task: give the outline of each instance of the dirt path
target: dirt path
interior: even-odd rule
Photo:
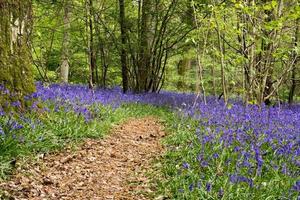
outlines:
[[[88,140],[75,151],[69,149],[58,154],[45,156],[40,163],[25,169],[19,170],[10,182],[0,184],[0,189],[4,188],[10,195],[16,199],[94,199],[103,199],[107,200],[112,199],[138,199],[136,200],[148,199],[153,189],[146,175],[147,172],[151,172],[151,161],[162,153],[163,149],[159,141],[165,134],[161,126],[155,118],[149,117],[140,119],[132,119],[113,129],[111,134],[103,140]]]

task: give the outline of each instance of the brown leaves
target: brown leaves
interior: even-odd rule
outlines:
[[[146,174],[152,173],[151,161],[162,153],[163,149],[158,140],[165,135],[159,123],[153,118],[148,117],[143,119],[132,119],[120,126],[115,128],[109,136],[102,140],[94,140],[90,139],[86,140],[80,148],[74,152],[70,149],[67,149],[63,152],[56,154],[44,156],[42,162],[37,165],[33,165],[26,169],[19,169],[16,173],[12,180],[0,184],[0,190],[2,189],[17,199],[131,199],[148,199],[154,189]]]

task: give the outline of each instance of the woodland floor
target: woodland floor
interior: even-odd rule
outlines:
[[[149,199],[155,189],[149,178],[149,174],[155,174],[152,161],[160,156],[164,150],[159,140],[166,135],[163,128],[156,118],[149,117],[138,119],[131,119],[112,129],[111,133],[103,139],[89,139],[84,141],[76,150],[69,148],[61,152],[46,155],[37,162],[24,167],[19,167],[11,179],[6,182],[0,183],[0,189],[4,190],[11,199],[103,199],[107,200],[112,199]]]

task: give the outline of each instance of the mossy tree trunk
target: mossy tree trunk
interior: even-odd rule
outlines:
[[[150,14],[152,3],[151,5],[151,0],[143,0],[142,3],[141,23],[140,30],[139,53],[139,57],[137,82],[137,86],[136,91],[141,92],[146,92],[150,89],[147,88],[147,84],[150,68],[150,51],[149,46],[150,32],[150,22],[151,14]]]
[[[0,104],[3,105],[8,97],[10,101],[20,100],[24,96],[34,91],[35,87],[31,67],[32,67],[30,53],[30,34],[32,27],[32,9],[31,0],[1,0],[0,3],[0,84],[11,91],[9,95],[4,95],[0,93]]]
[[[127,29],[126,31],[125,16],[125,4],[124,0],[119,0],[119,20],[121,32],[121,40],[122,44],[121,49],[121,58],[122,74],[123,92],[125,93],[127,92],[129,87],[128,82],[128,75],[127,58],[127,54],[126,47],[127,43],[126,39],[126,35]]]

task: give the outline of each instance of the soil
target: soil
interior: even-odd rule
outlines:
[[[131,119],[113,129],[109,135],[103,139],[91,139],[85,140],[76,150],[69,148],[59,153],[44,155],[39,162],[18,169],[10,180],[0,184],[0,190],[2,190],[13,199],[73,199],[86,199],[101,200],[126,199],[135,200],[152,199],[155,189],[150,177],[156,173],[153,169],[153,161],[161,155],[164,150],[159,140],[166,135],[161,125],[158,120],[153,117],[148,117],[140,119]]]

